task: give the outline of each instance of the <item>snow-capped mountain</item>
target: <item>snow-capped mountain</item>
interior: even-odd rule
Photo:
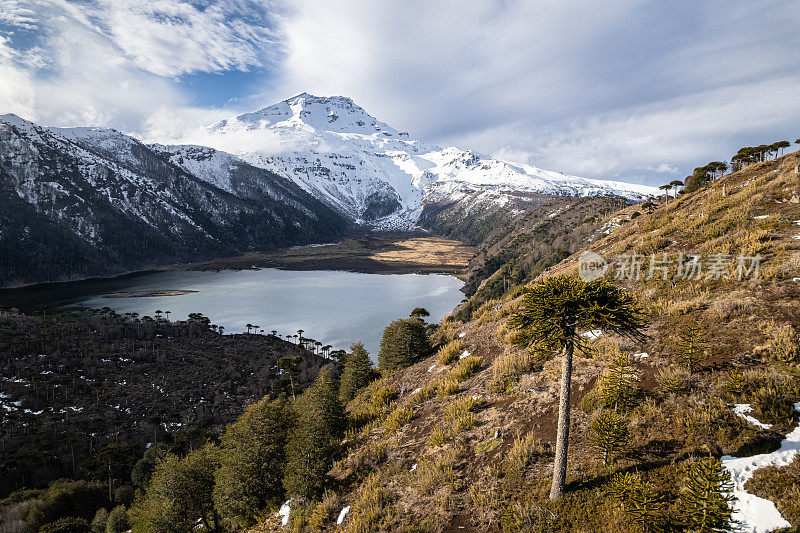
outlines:
[[[615,195],[638,201],[659,192],[653,187],[613,181],[587,179],[544,170],[530,165],[514,164],[453,147],[445,148],[429,145],[376,119],[347,97],[319,97],[303,93],[279,103],[211,125],[205,130],[203,139],[214,146],[229,151],[250,164],[289,178],[310,193],[356,222],[380,229],[414,226],[427,205],[475,197],[476,193],[501,206],[512,198],[524,193],[566,196]],[[214,174],[199,169],[205,162],[191,163],[197,174]]]
[[[178,262],[184,262],[250,250],[261,250],[334,239],[345,233],[349,224],[343,217],[287,179],[209,148],[192,151],[193,161],[212,161],[224,166],[227,182],[215,182],[209,174],[198,176],[171,162],[167,155],[115,130],[98,128],[44,128],[14,115],[0,115],[0,286],[99,275]]]

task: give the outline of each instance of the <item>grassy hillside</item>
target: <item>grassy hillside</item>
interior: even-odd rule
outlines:
[[[642,254],[640,279],[622,279],[617,282],[637,295],[648,314],[647,339],[638,343],[604,334],[591,341],[591,351],[577,358],[573,380],[573,414],[567,496],[553,503],[546,498],[553,464],[559,358],[555,354],[534,355],[510,342],[514,336],[505,322],[520,307],[519,289],[484,304],[468,323],[446,322],[433,339],[453,353],[470,355],[450,361],[441,351],[371,385],[346,407],[354,426],[342,444],[341,458],[331,472],[333,481],[322,503],[294,501],[290,521],[296,530],[305,529],[311,516],[325,515],[324,526],[332,531],[340,508],[351,506],[342,527],[349,531],[455,531],[459,530],[554,531],[640,531],[643,527],[677,529],[688,528],[688,470],[698,457],[747,454],[772,450],[797,421],[791,403],[800,399],[797,330],[800,326],[800,155],[791,154],[770,162],[755,164],[690,193],[648,209],[632,205],[604,219],[605,235],[586,247],[613,262],[620,255]],[[763,256],[758,279],[711,279],[675,280],[676,262],[666,281],[659,274],[647,281],[650,254],[665,254],[674,261],[681,254],[728,254],[727,268],[735,270],[738,254]],[[603,408],[614,366],[635,377],[627,404],[620,412],[629,433],[623,448],[604,466],[591,425]],[[648,487],[658,502],[652,516],[640,517],[625,496],[615,497],[616,473],[636,474],[640,486]],[[706,347],[690,375],[680,356],[680,333],[695,320]],[[734,414],[733,403],[750,403],[757,419],[773,426],[765,430]],[[541,275],[576,273],[579,253],[574,253]],[[280,518],[267,518],[257,531],[279,530]]]

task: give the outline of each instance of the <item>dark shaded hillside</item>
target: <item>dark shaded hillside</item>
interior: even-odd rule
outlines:
[[[89,129],[63,130],[43,128],[8,114],[0,120],[0,288],[42,281],[59,281],[112,274],[170,264],[336,239],[350,228],[344,218],[288,180],[267,171],[241,164],[234,177],[241,197],[201,179],[171,163],[167,154],[158,153],[141,143],[114,130]]]
[[[238,415],[242,407],[263,396],[292,391],[289,378],[276,367],[278,359],[289,354],[300,356],[294,383],[299,392],[329,361],[293,344],[269,335],[219,335],[199,316],[185,323],[115,315],[111,312],[86,312],[73,317],[69,315],[38,317],[0,311],[0,421],[0,494],[61,477],[83,477],[82,463],[108,442],[144,447],[146,443],[201,438],[215,435]]]
[[[462,202],[451,205],[427,205],[419,223],[435,233],[473,244],[479,248],[466,270],[464,291],[469,300],[459,308],[457,318],[467,321],[476,309],[488,299],[497,298],[513,287],[521,285],[537,276],[546,268],[552,266],[602,235],[604,217],[627,204],[626,199],[615,197],[585,197],[530,195],[519,195],[516,201],[500,207],[490,202],[479,203],[467,211]]]

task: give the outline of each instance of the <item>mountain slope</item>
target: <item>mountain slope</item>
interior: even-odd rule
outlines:
[[[603,217],[602,231],[542,275],[576,274],[581,253],[591,250],[612,262],[608,277],[615,279],[615,257],[639,254],[646,256],[636,275],[614,281],[636,295],[648,315],[647,337],[639,342],[596,331],[583,333],[591,349],[575,354],[567,495],[554,503],[548,497],[554,452],[560,360],[559,354],[532,354],[526,347],[515,345],[506,320],[521,307],[520,286],[485,304],[465,323],[445,320],[433,339],[434,344],[457,343],[456,358],[443,358],[435,351],[408,367],[370,384],[347,407],[352,426],[331,473],[330,491],[322,503],[293,500],[287,503],[292,528],[302,531],[312,514],[328,508],[323,530],[370,531],[586,531],[695,530],[686,489],[692,482],[687,469],[710,457],[744,457],[775,451],[799,423],[795,406],[800,398],[800,208],[799,153],[795,153],[730,174],[692,193],[653,207],[631,206]],[[668,278],[648,277],[649,253],[673,258],[691,253],[703,256],[703,276],[686,279],[676,278],[677,262]],[[625,428],[624,446],[610,454],[606,463],[593,421],[608,409],[616,412]],[[690,374],[680,350],[680,334],[695,321],[706,344],[698,364]],[[797,480],[768,471],[759,488],[760,494],[787,492],[781,504],[796,507]],[[757,507],[732,506],[745,531],[755,531],[753,517],[772,504],[747,496]],[[760,275],[736,279],[737,255],[762,256]],[[709,268],[711,254],[725,254],[729,275],[716,280]],[[646,491],[651,498],[643,520],[641,500],[626,495],[625,487]],[[268,513],[257,531],[281,531],[280,518]],[[629,378],[624,389],[614,389],[621,361]],[[800,454],[792,447],[779,465]],[[496,242],[502,248],[511,241],[500,235]],[[775,519],[768,530],[787,525]],[[782,517],[799,527],[794,514]],[[748,485],[735,488],[741,499]],[[342,527],[335,525],[337,516],[344,516]]]
[[[513,164],[452,147],[444,149],[427,144],[376,119],[347,97],[319,97],[303,93],[255,112],[224,120],[207,128],[203,136],[204,141],[216,147],[230,151],[255,166],[267,169],[290,179],[355,222],[379,229],[413,228],[426,207],[431,204],[454,203],[471,204],[476,195],[499,206],[524,194],[584,196],[613,195],[639,201],[658,192],[656,188],[619,182],[587,179],[544,170],[528,165]]]
[[[229,165],[238,190],[227,191],[178,167],[162,154],[115,130],[90,128],[44,128],[9,114],[0,118],[0,251],[0,286],[80,278],[234,253],[333,239],[347,231],[347,223],[340,216],[286,179],[247,165]]]

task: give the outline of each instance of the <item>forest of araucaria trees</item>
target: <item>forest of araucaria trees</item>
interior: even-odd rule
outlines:
[[[167,449],[182,455],[219,436],[221,429],[240,414],[242,407],[262,397],[297,396],[338,353],[323,349],[305,338],[281,340],[276,333],[221,335],[222,330],[198,312],[181,321],[169,321],[159,310],[153,318],[118,314],[107,309],[28,315],[12,310],[0,310],[0,420],[0,498],[19,490],[46,487],[49,481],[63,478],[103,484],[104,506],[119,488],[137,487],[130,472],[146,450]]]
[[[322,494],[338,438],[348,427],[342,407],[379,374],[361,343],[352,344],[351,351],[335,350],[299,332],[282,336],[249,323],[244,334],[226,335],[204,315],[195,312],[185,321],[171,321],[160,310],[151,318],[104,309],[29,315],[13,310],[0,310],[0,351],[2,362],[0,473],[0,531],[128,531],[193,531],[199,522],[209,531],[234,530],[254,523],[262,510],[283,500],[286,493],[314,499]],[[419,307],[406,319],[396,320],[388,327],[382,343],[381,364],[384,370],[407,365],[430,351],[429,336],[437,327],[423,321],[429,312]]]

